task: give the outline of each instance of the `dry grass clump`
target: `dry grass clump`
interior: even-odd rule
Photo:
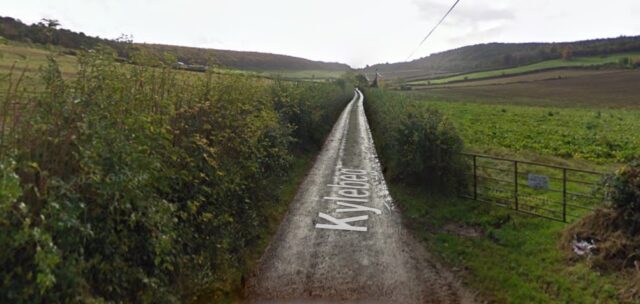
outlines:
[[[587,256],[588,261],[593,268],[606,271],[616,271],[636,267],[640,269],[640,234],[632,233],[626,227],[623,215],[618,211],[610,209],[599,209],[568,228],[564,233],[561,241],[565,250],[571,254],[572,258],[576,257],[572,249],[572,245],[574,241],[589,240],[593,240],[596,246],[591,255]]]
[[[630,301],[637,301],[640,297],[640,161],[634,161],[618,170],[608,181],[606,185],[611,202],[609,207],[597,210],[566,229],[561,239],[561,246],[574,261],[585,258],[588,264],[594,269],[605,272],[618,272],[628,279],[629,284],[621,293],[621,298]],[[579,256],[573,252],[575,243],[582,241],[592,242],[595,246],[589,253]]]

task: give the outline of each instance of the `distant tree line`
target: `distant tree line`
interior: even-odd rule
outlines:
[[[93,49],[100,45],[105,45],[117,51],[119,58],[129,59],[133,56],[133,52],[143,52],[148,56],[152,56],[165,60],[168,52],[169,57],[187,65],[218,66],[229,68],[258,71],[273,70],[331,70],[346,71],[351,69],[345,64],[314,61],[290,56],[253,52],[245,52],[165,45],[149,44],[133,44],[131,37],[123,36],[117,39],[111,39],[89,36],[81,32],[76,32],[62,28],[57,20],[51,19],[44,19],[40,22],[28,25],[19,20],[9,17],[0,17],[0,35],[7,39],[31,43],[55,45],[74,50],[83,49]]]
[[[19,20],[8,17],[0,17],[0,35],[7,39],[17,41],[31,43],[56,45],[72,49],[94,49],[100,44],[108,45],[110,47],[117,50],[119,55],[123,56],[127,56],[124,46],[116,41],[102,38],[89,36],[81,32],[77,33],[67,29],[60,28],[60,23],[54,19],[43,19],[39,22],[31,25],[27,25]]]

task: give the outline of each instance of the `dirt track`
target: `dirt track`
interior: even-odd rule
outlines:
[[[362,94],[357,92],[335,125],[315,163],[299,190],[277,234],[264,255],[256,272],[247,283],[246,292],[247,302],[268,303],[294,302],[298,303],[317,302],[400,303],[473,303],[473,297],[457,283],[451,274],[437,263],[410,235],[402,226],[400,215],[393,205],[380,169],[373,143],[362,105]]]

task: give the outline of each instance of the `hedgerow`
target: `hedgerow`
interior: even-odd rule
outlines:
[[[387,175],[391,178],[401,180],[406,183],[422,185],[432,190],[441,191],[454,191],[463,185],[464,178],[464,168],[465,164],[460,154],[463,150],[463,142],[450,122],[442,113],[421,102],[405,98],[402,94],[375,89],[366,89],[365,93],[365,110],[370,123],[375,142]]]
[[[79,73],[74,79],[63,79],[54,59],[41,72],[46,91],[25,94],[18,81],[12,83],[1,106],[0,129],[0,303],[109,301],[158,303],[189,301],[204,291],[235,283],[234,270],[245,268],[243,256],[258,240],[266,210],[278,200],[277,190],[296,152],[317,148],[352,93],[345,83],[297,83],[262,80],[245,76],[222,76],[178,72],[167,67],[152,68],[145,64],[125,65],[117,63],[113,50],[102,48],[79,55]]]

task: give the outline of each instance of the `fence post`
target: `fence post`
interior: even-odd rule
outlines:
[[[518,198],[518,161],[514,161],[514,196],[515,206],[515,210],[519,210],[519,208],[518,203],[519,205]]]
[[[563,222],[567,222],[566,216],[567,202],[567,169],[565,168],[563,168]]]
[[[474,191],[473,196],[474,200],[477,200],[477,156],[475,155],[473,155],[473,175],[474,179],[473,183]]]

